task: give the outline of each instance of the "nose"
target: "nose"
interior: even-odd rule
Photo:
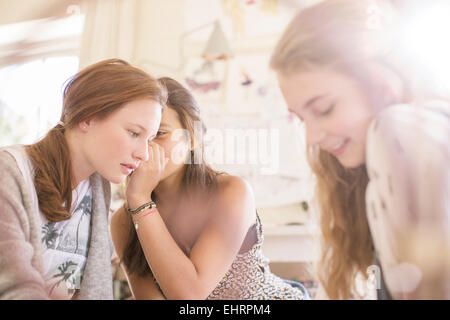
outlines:
[[[310,124],[306,123],[305,125],[306,129],[306,141],[307,145],[312,147],[320,144],[324,139],[326,135],[324,130],[317,126]]]
[[[136,149],[133,153],[133,157],[139,160],[140,161],[147,161],[149,158],[149,154],[148,149],[149,151],[149,146],[147,142],[146,141],[143,143],[139,143],[139,144]]]

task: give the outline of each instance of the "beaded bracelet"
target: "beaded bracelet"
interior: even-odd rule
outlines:
[[[145,209],[153,209],[151,208],[156,207],[156,203],[152,201],[151,201],[133,210],[129,209],[129,207],[127,207],[127,212],[133,215],[135,215],[141,211]]]

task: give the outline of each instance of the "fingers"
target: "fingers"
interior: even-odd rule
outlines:
[[[152,163],[159,162],[160,150],[160,146],[157,144],[153,142],[152,141],[149,145],[149,160],[153,161],[152,162]]]
[[[166,159],[165,155],[165,151],[161,146],[160,151],[160,156],[159,160],[160,162],[160,166],[163,170],[165,167]]]
[[[154,163],[157,167],[159,171],[160,169],[160,159],[161,155],[160,146],[156,144],[155,144],[153,148],[154,152]]]
[[[164,169],[165,165],[168,161],[165,156],[165,150],[159,145],[155,143],[151,142],[149,146],[149,159],[156,165],[161,169]]]
[[[153,156],[154,152],[153,149],[153,145],[150,143],[148,146],[148,152],[149,158],[148,156],[148,161],[153,162]]]
[[[155,156],[155,152],[156,152],[155,150],[156,148],[154,143],[150,143],[149,148],[149,158],[153,164],[154,162],[156,157]]]

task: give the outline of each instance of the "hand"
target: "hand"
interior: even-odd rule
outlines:
[[[150,195],[159,182],[163,171],[169,159],[166,159],[164,149],[156,143],[152,142],[149,145],[149,160],[141,163],[131,176],[126,192],[127,201],[130,209],[134,209],[150,201],[151,201]]]

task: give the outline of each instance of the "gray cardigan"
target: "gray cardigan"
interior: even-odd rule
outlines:
[[[41,227],[38,218],[39,214],[36,191],[33,184],[33,166],[22,145],[4,148],[0,148],[0,299],[49,299],[45,286],[43,267],[41,241]],[[75,299],[113,299],[111,259],[112,247],[109,235],[108,218],[111,194],[109,182],[96,173],[90,177],[93,199],[92,208],[91,237],[86,264],[80,290]]]

